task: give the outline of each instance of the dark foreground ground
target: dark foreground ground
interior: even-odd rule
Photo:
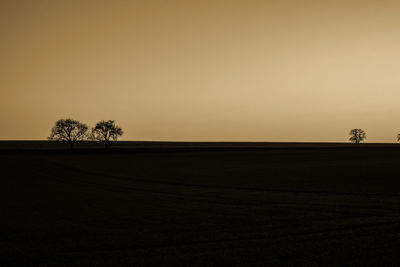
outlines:
[[[194,144],[119,143],[108,153],[86,145],[74,152],[63,150],[54,144],[29,142],[24,143],[0,142],[0,266],[26,265],[61,266],[254,266],[292,265],[299,266],[399,266],[400,259],[400,147],[393,145],[369,145],[353,146],[337,144]]]

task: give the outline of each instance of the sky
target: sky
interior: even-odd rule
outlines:
[[[367,134],[367,142],[395,142],[400,129],[400,2],[380,0],[315,1],[221,0],[150,0],[142,1],[112,0],[106,1],[68,0],[0,0],[0,140],[35,140],[46,139],[55,121],[62,118],[73,118],[93,126],[97,121],[112,119],[125,130],[122,140],[188,141],[251,141],[346,142],[351,128],[363,128]]]

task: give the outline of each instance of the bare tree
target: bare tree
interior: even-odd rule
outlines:
[[[397,137],[397,142],[400,142],[400,134],[398,134]]]
[[[114,120],[110,120],[106,121],[102,121],[98,122],[92,130],[91,135],[91,139],[100,141],[104,142],[105,148],[108,149],[110,145],[112,140],[116,141],[118,137],[123,135],[123,131],[120,127],[116,126]]]
[[[357,129],[352,129],[349,134],[350,136],[349,140],[354,143],[358,144],[359,143],[365,139],[366,139],[366,134],[364,130],[355,128]]]
[[[56,121],[55,126],[51,129],[51,133],[48,139],[58,141],[64,142],[69,144],[71,150],[73,149],[73,145],[78,142],[87,139],[88,126],[78,121],[67,118],[68,119],[61,119]]]

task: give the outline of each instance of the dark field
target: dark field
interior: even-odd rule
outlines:
[[[1,182],[0,191],[0,266],[26,265],[53,266],[221,266],[273,266],[277,265],[314,266],[328,265],[339,266],[399,266],[400,260],[400,145],[375,145],[280,143],[161,143],[119,142],[107,153],[99,146],[88,143],[71,152],[62,145],[48,142],[0,142]]]

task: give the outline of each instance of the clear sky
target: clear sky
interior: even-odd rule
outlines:
[[[393,142],[400,128],[400,1],[354,1],[326,0],[314,1],[208,0],[84,1],[1,0],[0,8],[0,139],[46,139],[56,119],[71,117],[91,125],[102,119],[114,119],[124,130],[123,140],[243,141],[347,141],[350,128],[363,128],[367,133],[367,142]]]

